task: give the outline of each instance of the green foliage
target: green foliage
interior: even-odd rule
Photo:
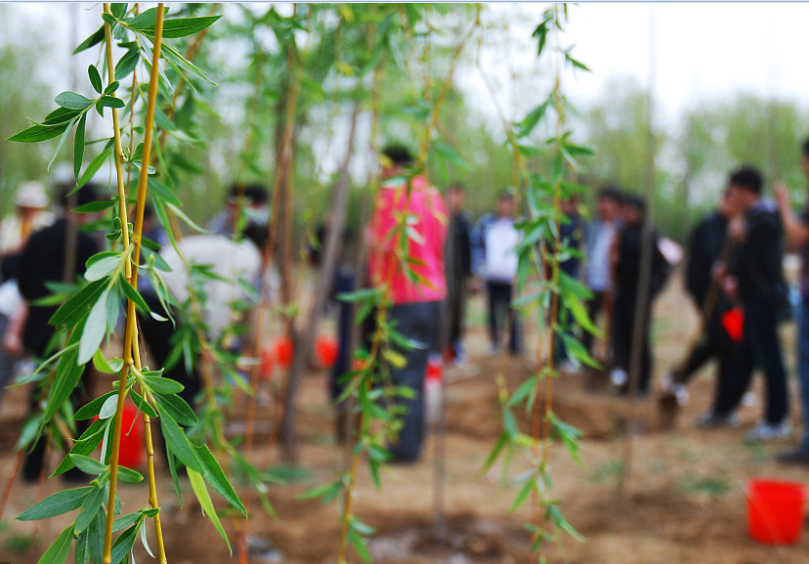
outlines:
[[[98,417],[74,444],[53,475],[75,467],[95,477],[89,486],[55,493],[22,513],[19,520],[39,520],[80,509],[73,522],[46,551],[39,562],[63,563],[75,539],[76,562],[101,561],[99,550],[110,550],[112,563],[127,560],[140,534],[145,544],[145,519],[157,516],[158,507],[147,507],[116,520],[112,530],[120,533],[112,545],[105,544],[103,516],[120,512],[120,508],[104,506],[107,499],[115,499],[116,478],[133,484],[145,479],[134,470],[110,464],[113,434],[125,431],[115,428],[121,402],[118,391],[109,392],[73,413],[68,398],[78,383],[85,365],[92,360],[98,370],[109,373],[120,372],[122,390],[147,416],[158,417],[168,444],[172,475],[176,483],[175,457],[186,465],[195,491],[205,511],[220,532],[222,528],[207,490],[206,481],[239,512],[245,513],[245,509],[213,455],[204,443],[190,437],[180,426],[198,424],[193,409],[178,395],[184,387],[162,376],[162,370],[140,369],[140,359],[126,364],[119,359],[106,360],[101,348],[116,329],[122,300],[127,300],[145,314],[153,314],[129,277],[136,270],[149,277],[163,304],[173,303],[158,272],[169,267],[151,249],[143,253],[147,263],[139,265],[135,258],[140,251],[139,244],[126,246],[122,230],[130,228],[120,218],[125,200],[90,203],[79,211],[110,213],[106,221],[110,248],[91,257],[80,283],[52,297],[60,306],[51,320],[62,348],[37,370],[48,377],[39,378],[44,407],[27,425],[19,448],[32,444],[41,433],[59,445],[61,438],[54,428],[59,422],[75,429],[73,421]],[[102,116],[105,108],[123,110],[125,114],[139,114],[146,103],[143,85],[132,79],[130,88],[119,83],[140,66],[147,68],[158,62],[151,59],[152,41],[155,34],[155,8],[137,16],[128,4],[113,4],[110,14],[101,14],[104,21],[112,27],[112,35],[126,51],[114,66],[116,80],[106,85],[96,66],[89,66],[87,79],[98,96],[94,100],[74,92],[63,92],[54,98],[58,107],[42,121],[9,138],[10,142],[37,143],[61,136],[52,163],[75,127],[73,171],[78,191],[113,154],[113,142],[106,139],[87,141],[86,113],[94,107]],[[166,39],[185,37],[204,30],[219,18],[215,17],[166,19]],[[165,119],[164,110],[173,110],[172,94],[179,80],[186,80],[179,71],[173,80],[161,71],[158,87],[163,129],[170,129],[178,140],[181,129]],[[155,178],[149,185],[172,184],[171,172],[164,165],[159,173],[143,162],[143,142],[134,153],[124,152],[125,163],[142,175],[147,169]],[[162,212],[167,208],[183,217],[179,201],[167,187],[153,192],[152,200]],[[180,55],[167,41],[161,48],[171,68],[181,67],[203,77],[204,73]],[[81,174],[86,145],[100,140],[105,146]],[[103,27],[78,47],[76,52],[105,44]],[[137,135],[142,135],[145,128],[141,125],[113,133],[128,137],[133,146]],[[163,166],[165,157],[158,140],[155,150]],[[100,444],[102,452],[98,459],[92,456]],[[136,351],[124,351],[125,358]],[[149,488],[155,496],[153,480]]]
[[[570,173],[581,169],[581,160],[593,156],[593,151],[572,141],[572,131],[565,128],[569,107],[561,87],[561,76],[557,73],[551,93],[519,123],[505,124],[509,144],[512,150],[524,201],[525,218],[515,224],[523,236],[516,249],[519,260],[517,286],[519,295],[514,302],[515,307],[526,309],[539,308],[547,351],[545,364],[539,367],[536,375],[526,380],[509,395],[503,375],[498,376],[503,417],[503,431],[481,470],[488,471],[498,459],[503,458],[503,477],[507,476],[513,455],[519,453],[532,467],[512,481],[519,486],[510,511],[515,511],[530,499],[536,518],[525,527],[532,533],[531,557],[543,563],[545,542],[560,542],[560,534],[564,533],[580,541],[584,540],[564,516],[559,506],[561,501],[550,496],[553,486],[548,459],[550,444],[558,439],[577,463],[582,464],[579,451],[582,432],[559,419],[552,410],[552,388],[549,381],[560,376],[553,363],[556,340],[563,342],[570,361],[577,365],[599,366],[574,335],[580,330],[596,334],[598,330],[588,317],[585,302],[591,295],[586,287],[560,270],[560,263],[581,255],[561,238],[560,225],[571,220],[561,211],[561,202],[583,191],[583,187],[568,180]],[[567,23],[567,10],[556,5],[545,12],[533,35],[537,39],[540,61],[548,59],[548,68],[556,68],[559,74],[565,66],[577,71],[589,71],[588,67],[571,56],[571,49],[561,48],[561,38]],[[547,176],[529,173],[525,160],[531,154],[529,138],[543,120],[554,115],[553,136],[546,138],[541,153],[547,157]],[[521,432],[512,410],[523,406],[532,420],[532,435]],[[543,386],[545,397],[538,403]],[[554,64],[554,58],[567,64]]]

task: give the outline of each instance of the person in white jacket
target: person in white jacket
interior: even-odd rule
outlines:
[[[492,354],[499,352],[503,338],[503,331],[510,315],[512,321],[510,331],[509,350],[512,355],[518,355],[521,351],[520,325],[517,310],[510,307],[513,297],[513,288],[518,266],[518,257],[515,249],[521,238],[519,230],[515,227],[514,212],[514,197],[511,191],[505,190],[498,196],[497,212],[484,215],[478,222],[472,234],[472,269],[474,274],[485,282],[488,295],[489,330]]]

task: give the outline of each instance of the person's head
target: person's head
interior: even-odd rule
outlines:
[[[252,184],[245,186],[244,191],[245,199],[245,203],[254,209],[259,209],[267,204],[268,196],[268,191],[262,184]]]
[[[151,230],[154,226],[155,217],[154,210],[149,203],[145,203],[143,213],[143,232],[145,233]]]
[[[243,236],[253,242],[259,250],[263,252],[268,242],[269,236],[268,226],[265,224],[251,223],[244,229]]]
[[[574,195],[572,195],[566,198],[565,198],[560,201],[560,206],[561,210],[567,217],[571,217],[578,214],[578,198]]]
[[[498,197],[497,204],[497,215],[500,217],[513,217],[514,213],[514,199],[513,190],[507,189],[502,191]]]
[[[26,182],[20,186],[15,195],[14,202],[18,210],[19,215],[24,222],[30,222],[38,212],[39,212],[48,206],[48,199],[42,184],[38,182]]]
[[[618,208],[620,204],[620,193],[618,189],[612,186],[607,186],[598,191],[596,202],[596,210],[600,219],[605,222],[610,222],[614,221],[619,211]]]
[[[465,196],[465,188],[461,183],[455,182],[450,187],[447,194],[447,200],[450,212],[453,213],[459,213],[463,208]]]
[[[719,203],[718,208],[718,213],[727,219],[732,217],[735,213],[732,197],[730,190],[726,189],[722,192]]]
[[[802,143],[802,166],[805,176],[809,177],[809,137]]]
[[[91,182],[87,183],[72,196],[70,194],[75,188],[75,183],[69,182],[57,185],[58,205],[63,212],[63,216],[70,219],[78,225],[89,223],[97,219],[99,212],[83,213],[75,212],[72,210],[101,199],[101,191],[99,186]]]
[[[628,195],[623,197],[623,218],[625,223],[630,226],[640,225],[644,220],[646,204],[643,199],[634,195]]]
[[[402,145],[387,145],[382,152],[383,159],[382,168],[382,175],[383,179],[389,178],[398,174],[404,169],[412,165],[414,161],[412,156],[408,148]]]
[[[763,178],[760,172],[755,168],[751,166],[744,166],[737,169],[730,174],[728,185],[728,190],[729,204],[732,209],[733,214],[743,213],[750,209],[760,197],[763,189]]]

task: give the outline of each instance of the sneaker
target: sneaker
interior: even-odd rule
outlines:
[[[687,405],[689,399],[689,395],[686,386],[683,384],[674,384],[671,391],[676,398],[679,406],[683,407]]]
[[[792,429],[790,424],[786,419],[778,424],[772,424],[765,422],[761,422],[747,432],[744,440],[748,443],[754,443],[771,442],[789,440],[792,436]]]
[[[628,381],[628,376],[625,370],[619,368],[613,370],[610,375],[610,379],[613,384],[617,387],[622,387],[626,385]]]
[[[696,426],[705,429],[727,427],[735,428],[739,426],[741,422],[739,415],[735,412],[725,415],[718,415],[711,411],[707,411],[698,417],[696,421]]]
[[[791,450],[783,450],[777,453],[775,457],[776,461],[782,464],[788,465],[805,466],[809,467],[809,451],[805,448],[799,447]]]

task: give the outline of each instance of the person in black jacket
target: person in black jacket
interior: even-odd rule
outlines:
[[[688,398],[686,387],[693,376],[705,363],[714,358],[718,361],[717,383],[714,404],[718,401],[722,381],[726,379],[731,363],[734,342],[722,324],[722,317],[733,305],[729,299],[715,287],[712,275],[714,267],[731,242],[727,241],[726,233],[729,219],[732,211],[730,193],[726,190],[723,195],[718,209],[700,222],[695,228],[690,237],[688,259],[685,276],[685,287],[701,315],[707,314],[707,319],[702,320],[702,333],[685,362],[672,371],[664,382],[664,391],[675,395],[679,405],[684,405]]]
[[[471,276],[471,233],[474,227],[470,213],[464,209],[465,188],[459,183],[455,183],[448,189],[447,200],[450,214],[447,240],[445,244],[445,267],[448,293],[446,304],[446,310],[448,329],[448,339],[447,344],[456,363],[461,364],[466,360],[466,352],[463,344],[464,316],[468,282]]]
[[[51,290],[45,284],[49,282],[63,282],[66,270],[68,232],[94,219],[93,214],[78,214],[69,209],[67,203],[68,188],[64,188],[60,202],[63,209],[62,218],[51,226],[33,234],[22,251],[18,282],[20,292],[28,304],[28,313],[22,329],[22,345],[35,356],[43,358],[53,351],[49,350],[49,344],[56,330],[48,322],[59,306],[40,306],[32,303],[51,294]],[[87,260],[99,250],[96,241],[84,232],[76,231],[75,265],[70,265],[75,277],[85,273]],[[24,477],[28,480],[36,480],[41,472],[45,449],[45,439],[41,439],[27,456],[23,470]],[[75,410],[90,398],[87,379],[89,371],[85,368],[82,378],[82,384],[75,389],[70,398]],[[96,188],[88,183],[76,194],[76,205],[80,206],[98,199]],[[83,478],[84,474],[75,468],[64,475],[66,479],[77,480]],[[30,408],[32,414],[37,408],[39,390],[35,389],[32,394]],[[83,432],[82,422],[77,423],[79,433]]]
[[[749,386],[755,367],[762,367],[766,378],[766,418],[747,433],[746,440],[752,442],[783,440],[791,437],[791,429],[788,419],[789,404],[786,377],[777,330],[777,313],[780,287],[782,283],[783,234],[777,208],[774,202],[761,198],[763,183],[762,175],[754,167],[743,167],[731,174],[728,190],[737,214],[730,222],[729,235],[736,243],[737,249],[727,266],[720,266],[716,273],[730,299],[740,301],[744,310],[743,337],[741,344],[735,349],[729,375],[722,385],[723,391],[713,414],[716,419],[726,418],[736,407]]]
[[[669,268],[668,263],[658,248],[658,238],[656,232],[652,230],[652,255],[649,287],[641,290],[638,286],[641,265],[642,237],[644,229],[645,202],[638,197],[630,195],[624,199],[624,226],[619,233],[613,260],[615,267],[615,296],[613,322],[614,367],[611,376],[612,383],[623,393],[629,392],[629,376],[637,299],[639,290],[644,292],[646,304],[642,330],[641,365],[638,384],[638,395],[645,396],[648,390],[651,376],[653,359],[649,339],[649,332],[653,300],[665,284]]]

